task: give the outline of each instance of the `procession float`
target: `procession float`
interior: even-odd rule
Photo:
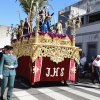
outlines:
[[[36,5],[32,12],[32,13],[29,14],[28,18],[30,18],[30,20],[29,22],[31,26],[30,25],[30,30],[28,34],[23,34],[22,36],[23,30],[23,28],[19,33],[21,34],[20,38],[14,39],[12,40],[11,44],[13,47],[14,55],[15,53],[18,59],[18,67],[16,70],[17,75],[25,78],[29,80],[32,85],[34,85],[34,83],[42,81],[65,81],[69,80],[71,81],[75,81],[77,77],[77,64],[79,64],[79,51],[81,51],[81,49],[80,48],[75,46],[75,31],[77,26],[80,27],[80,22],[81,24],[80,18],[74,18],[73,14],[71,14],[69,15],[69,19],[65,22],[66,28],[67,29],[70,25],[72,29],[72,35],[64,34],[65,33],[60,34],[53,31],[40,31],[39,28],[39,23],[40,17],[38,13],[37,14],[38,10],[39,3],[36,3]],[[36,25],[35,30],[32,30],[32,20],[33,18],[36,19]],[[35,18],[33,17],[34,15],[35,17]]]

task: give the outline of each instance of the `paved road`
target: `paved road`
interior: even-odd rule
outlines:
[[[59,83],[55,82],[57,83],[37,83],[34,87],[30,87],[27,85],[18,81],[15,81],[15,85],[12,97],[12,100],[100,100],[100,91],[99,84],[93,85],[94,84],[88,82],[86,83],[81,82],[83,83],[74,84],[69,82],[68,81],[69,86],[63,86],[63,84]],[[4,96],[4,99],[6,100],[6,96],[7,88]]]

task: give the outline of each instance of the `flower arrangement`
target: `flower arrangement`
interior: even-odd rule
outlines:
[[[60,39],[67,37],[68,36],[72,41],[73,36],[72,38],[72,35],[66,34],[62,34],[51,32],[43,32],[39,31],[38,33],[39,35],[43,35],[47,34],[51,37],[54,38],[58,37],[56,38],[62,38]],[[30,38],[30,35],[35,36],[35,31],[31,32],[33,33],[29,33],[25,35],[24,35],[20,38],[21,40],[24,36],[24,38]],[[20,39],[15,39],[11,41],[14,42]]]

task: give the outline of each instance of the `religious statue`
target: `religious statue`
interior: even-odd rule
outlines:
[[[39,16],[40,18],[39,23],[39,27],[40,31],[42,31],[41,28],[47,15],[46,8],[48,7],[44,6],[39,12]]]
[[[20,31],[20,37],[24,36],[23,35],[24,29],[24,21],[22,19],[20,22],[19,33]]]
[[[40,18],[39,23],[39,27],[40,31],[42,31],[42,27],[44,23],[45,25],[45,19],[47,19],[47,16],[53,16],[54,14],[55,13],[49,14],[50,13],[46,11],[47,7],[48,6],[44,6],[39,12],[39,18],[40,16],[39,20]],[[51,22],[50,21],[50,23],[51,23]]]
[[[48,32],[49,30],[50,32],[50,27],[51,23],[50,18],[51,20],[51,16],[46,16],[46,20],[45,18],[43,25],[42,26],[42,31]]]
[[[59,20],[58,24],[57,25],[57,31],[56,29],[57,33],[62,34],[63,33],[62,28],[62,20]]]
[[[18,39],[20,39],[23,35],[24,22],[23,20],[20,20],[20,25],[16,26],[17,38]]]
[[[27,18],[25,18],[25,21],[23,29],[23,35],[25,35],[29,33],[29,26]]]

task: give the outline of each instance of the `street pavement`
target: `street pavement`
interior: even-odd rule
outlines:
[[[77,84],[70,82],[68,82],[69,86],[64,86],[63,83],[57,82],[41,82],[37,83],[33,86],[30,86],[24,82],[20,82],[17,80],[16,79],[14,89],[12,97],[12,100],[100,100],[100,85],[98,84],[93,84],[88,81],[82,81],[82,80]],[[4,95],[4,99],[6,100],[7,88]]]

